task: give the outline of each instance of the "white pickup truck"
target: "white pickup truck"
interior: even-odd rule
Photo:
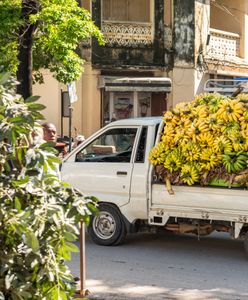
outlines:
[[[181,233],[194,233],[199,236],[208,234],[214,231],[228,232],[234,238],[243,237],[245,249],[248,254],[248,190],[232,188],[190,186],[173,186],[174,194],[169,194],[163,182],[158,182],[154,170],[148,159],[150,149],[160,140],[160,134],[163,129],[162,117],[150,117],[115,121],[109,124],[91,136],[69,154],[64,160],[62,168],[62,178],[80,190],[86,195],[95,195],[99,200],[99,213],[92,217],[88,230],[93,241],[101,245],[117,245],[123,241],[127,233],[133,233],[150,228],[154,229],[159,228]]]

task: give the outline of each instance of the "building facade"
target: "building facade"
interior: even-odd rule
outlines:
[[[81,53],[86,62],[81,79],[77,83],[78,101],[73,104],[73,116],[72,120],[73,134],[83,134],[87,136],[114,119],[161,115],[168,109],[183,101],[191,101],[195,95],[204,92],[204,85],[208,79],[214,78],[231,79],[239,77],[248,77],[248,1],[242,0],[236,0],[234,5],[232,0],[92,0],[83,0],[81,5],[90,11],[95,22],[104,34],[106,45],[100,47],[95,40],[90,41],[81,45]],[[45,85],[34,86],[34,93],[41,95],[41,100],[47,107],[45,114],[47,120],[55,123],[62,134],[68,134],[68,114],[66,106],[66,87],[60,85],[53,79],[49,73],[44,72]]]

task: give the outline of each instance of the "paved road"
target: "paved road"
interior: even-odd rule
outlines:
[[[158,300],[162,299],[179,300],[248,300],[248,258],[243,249],[243,241],[231,240],[227,235],[218,233],[202,238],[199,242],[196,236],[172,234],[168,233],[154,234],[143,234],[130,235],[124,245],[113,247],[103,247],[93,244],[86,236],[86,257],[87,261],[86,272],[86,287],[90,290],[92,299],[141,300],[145,299]],[[69,266],[75,275],[79,275],[79,254],[74,254]]]

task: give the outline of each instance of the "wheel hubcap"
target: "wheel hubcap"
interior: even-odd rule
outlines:
[[[99,238],[104,239],[109,239],[114,235],[116,228],[116,223],[114,218],[110,213],[103,211],[101,211],[98,216],[94,218],[92,226],[95,233]]]

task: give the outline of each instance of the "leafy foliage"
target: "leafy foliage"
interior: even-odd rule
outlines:
[[[29,15],[29,20],[24,20],[21,14],[21,5],[28,5],[29,1],[11,0],[0,0],[0,15],[1,19],[0,30],[0,65],[4,65],[4,70],[15,72],[18,66],[17,53],[18,55],[18,42],[21,42],[20,31],[20,27],[27,21],[31,24],[35,24],[36,28],[33,38],[33,70],[38,72],[34,75],[37,80],[42,81],[39,71],[42,68],[49,69],[54,75],[58,81],[65,83],[71,82],[79,78],[82,72],[83,60],[75,51],[78,46],[81,42],[86,41],[92,36],[98,39],[99,43],[103,43],[102,35],[91,19],[90,13],[84,9],[79,7],[76,0],[36,0],[38,11]]]
[[[0,0],[0,42],[0,65],[4,67],[4,69],[9,71],[16,72],[18,64],[17,56],[18,52],[17,35],[18,29],[23,23],[20,17],[21,11],[20,4],[19,0],[8,1]]]
[[[92,197],[84,198],[79,191],[60,181],[55,173],[60,162],[51,143],[43,143],[36,137],[41,127],[38,123],[42,117],[40,111],[45,107],[37,102],[38,97],[31,97],[25,101],[15,95],[15,81],[7,75],[0,74],[0,81],[0,224],[0,299],[71,299],[75,288],[74,280],[67,267],[63,262],[71,258],[71,252],[78,250],[74,243],[78,234],[77,224],[82,220],[87,223],[91,214],[96,211],[96,199]]]

